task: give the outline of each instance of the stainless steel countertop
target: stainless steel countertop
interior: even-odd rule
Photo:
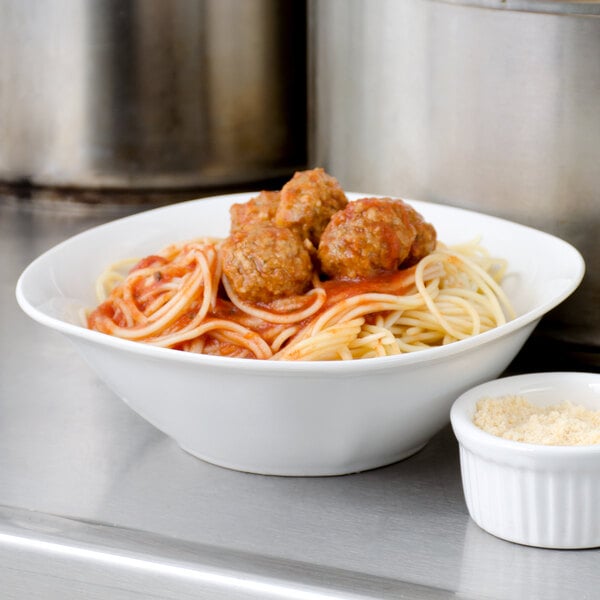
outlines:
[[[533,599],[597,598],[600,587],[600,550],[556,551],[524,547],[503,541],[480,530],[469,518],[461,490],[457,444],[449,427],[440,432],[420,453],[395,465],[355,475],[325,478],[279,478],[240,473],[213,466],[188,455],[133,412],[99,381],[66,339],[28,319],[17,306],[13,292],[18,275],[33,258],[60,241],[84,229],[140,209],[140,205],[107,206],[55,200],[45,201],[0,197],[0,575],[2,599],[199,598],[298,598]],[[576,362],[563,365],[574,371]],[[524,368],[517,360],[513,370]]]

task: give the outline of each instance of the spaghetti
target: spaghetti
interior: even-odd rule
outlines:
[[[99,278],[97,288],[99,306],[87,316],[87,327],[107,334],[152,345],[197,353],[270,360],[344,360],[368,358],[417,351],[471,337],[503,324],[515,315],[510,303],[499,284],[506,270],[506,261],[491,257],[477,240],[452,248],[438,242],[435,250],[411,267],[365,279],[320,281],[315,275],[309,292],[262,303],[244,301],[238,296],[223,272],[221,254],[222,240],[205,238],[171,245],[157,254],[146,257],[129,269],[132,263],[123,261],[110,266]]]

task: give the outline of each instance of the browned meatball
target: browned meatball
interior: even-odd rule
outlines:
[[[411,206],[399,199],[397,202],[398,209],[405,211],[410,222],[414,227],[416,231],[416,237],[412,245],[408,256],[400,266],[405,267],[411,266],[417,263],[423,258],[435,250],[437,242],[437,234],[433,225],[425,221],[420,213],[419,213]]]
[[[389,198],[364,198],[348,204],[344,210],[336,213],[331,219],[322,236],[318,251],[318,256],[323,272],[331,277],[339,279],[347,278],[351,279],[369,277],[386,272],[397,270],[402,263],[409,255],[411,247],[416,236],[415,228],[411,223],[406,212],[398,208],[395,201]]]
[[[303,239],[309,239],[316,248],[322,233],[333,214],[345,207],[348,201],[344,192],[335,178],[329,175],[321,168],[316,168],[311,170],[296,172],[292,179],[285,184],[281,190],[281,198],[275,219],[276,224],[282,227],[289,227],[295,229]]]
[[[258,224],[265,223],[274,222],[275,215],[280,201],[280,191],[261,191],[257,196],[244,203],[233,204],[230,208],[231,224],[231,232],[252,227]]]
[[[247,229],[241,229],[230,235],[222,244],[222,256],[223,272],[234,290],[242,300],[253,302],[268,302],[274,299],[304,293],[310,286],[312,278],[313,268],[309,254],[299,237],[292,231],[288,229],[266,224]]]

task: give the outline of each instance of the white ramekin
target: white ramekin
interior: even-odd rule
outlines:
[[[506,540],[527,545],[550,548],[587,548],[600,546],[600,445],[576,446],[549,446],[511,441],[484,432],[471,421],[480,398],[519,395],[538,405],[553,405],[568,401],[596,410],[600,409],[600,374],[565,372],[561,373],[538,373],[501,378],[475,387],[460,396],[451,408],[451,423],[459,444],[461,473],[466,504],[472,519],[485,531]]]

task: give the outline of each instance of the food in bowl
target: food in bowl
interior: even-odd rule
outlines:
[[[339,475],[386,465],[414,454],[448,423],[451,403],[467,388],[498,376],[510,363],[542,317],[571,294],[580,282],[585,268],[580,254],[569,244],[544,232],[472,211],[415,200],[406,200],[426,221],[435,225],[438,238],[451,247],[477,231],[491,256],[501,256],[509,264],[500,285],[516,311],[515,318],[499,326],[452,343],[368,360],[337,360],[325,361],[259,360],[183,352],[103,334],[82,325],[80,311],[96,305],[95,283],[99,273],[124,257],[146,257],[178,240],[193,240],[201,230],[222,239],[229,236],[231,224],[229,208],[258,196],[253,192],[205,198],[150,210],[90,229],[59,244],[34,260],[23,272],[16,287],[17,301],[28,315],[51,330],[63,333],[74,345],[86,363],[70,356],[69,369],[91,367],[108,387],[130,407],[192,455],[221,466],[255,473],[302,476]],[[349,202],[373,195],[345,192]]]
[[[210,355],[275,360],[346,360],[377,357],[417,351],[471,337],[503,324],[515,316],[510,300],[499,285],[508,265],[504,259],[492,257],[478,241],[449,246],[438,241],[435,227],[402,199],[366,197],[349,202],[336,179],[320,168],[299,172],[279,191],[261,193],[245,202],[231,205],[230,235],[225,238],[202,238],[172,244],[136,262],[126,273],[119,272],[127,260],[110,267],[99,277],[99,305],[86,316],[87,327],[103,333],[156,346]]]
[[[547,443],[538,435],[542,430],[559,432],[559,438],[564,438],[567,418],[562,414],[539,420],[536,426],[528,425],[529,434],[518,441],[502,437],[478,427],[476,415],[482,401],[491,398],[500,403],[493,406],[492,422],[497,425],[501,420],[516,421],[515,416],[526,411],[546,418],[568,397],[574,406],[564,410],[571,419],[573,412],[593,422],[600,413],[600,374],[569,372],[543,372],[501,378],[478,385],[460,395],[451,407],[451,423],[459,444],[461,474],[466,504],[471,517],[484,530],[502,539],[527,545],[551,548],[586,548],[600,546],[600,443],[577,444]],[[585,425],[588,430],[598,429]]]
[[[488,397],[478,401],[473,419],[474,424],[484,431],[503,438],[526,443],[552,445],[579,445],[600,444],[600,410],[592,410],[568,401],[547,406],[536,405],[523,396],[509,395],[495,398]]]

